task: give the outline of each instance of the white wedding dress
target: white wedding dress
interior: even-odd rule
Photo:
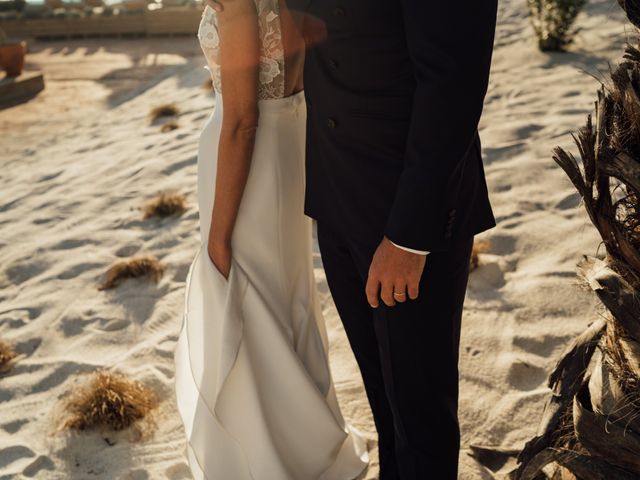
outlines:
[[[312,260],[312,221],[303,214],[304,182],[305,105],[303,92],[284,98],[284,52],[282,48],[278,0],[256,0],[262,45],[260,71],[259,106],[260,116],[251,168],[232,238],[233,257],[229,280],[222,276],[208,257],[207,242],[213,203],[219,135],[222,121],[223,100],[218,61],[218,40],[215,11],[205,7],[198,34],[216,90],[216,104],[201,133],[198,151],[198,199],[201,245],[192,262],[186,281],[184,318],[174,354],[176,371],[175,397],[187,437],[186,454],[195,480],[348,480],[356,478],[369,463],[364,439],[341,416],[328,364],[327,336],[316,292]]]

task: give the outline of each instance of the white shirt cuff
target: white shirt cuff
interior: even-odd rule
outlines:
[[[426,255],[430,252],[428,251],[423,251],[401,246],[391,241],[392,244],[397,247],[403,250],[416,254],[422,255]]]

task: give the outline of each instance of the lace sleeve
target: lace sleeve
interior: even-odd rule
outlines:
[[[206,69],[210,71],[214,88],[217,92],[221,92],[221,81],[219,57],[219,37],[217,25],[217,19],[215,11],[208,6],[206,6],[203,12],[200,23],[197,36],[202,50],[204,54],[207,64]]]
[[[284,51],[280,21],[278,0],[255,0],[258,18],[260,49],[258,99],[283,98],[285,82],[284,77]],[[220,44],[216,12],[207,5],[203,12],[198,31],[198,39],[208,64],[208,69],[211,73],[214,87],[217,92],[222,92],[219,55]]]
[[[284,76],[284,49],[282,41],[282,36],[278,0],[255,0],[258,13],[259,27],[259,33],[261,41],[260,66],[260,98],[282,98],[284,94],[285,81]]]

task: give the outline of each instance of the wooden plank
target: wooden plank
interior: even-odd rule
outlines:
[[[17,77],[7,77],[0,80],[0,106],[7,106],[33,96],[44,89],[44,80],[42,72],[36,71],[26,71]]]
[[[201,9],[179,7],[174,8],[168,7],[162,9],[136,14],[122,14],[111,16],[98,16],[83,18],[63,18],[19,20],[3,21],[0,26],[10,36],[35,38],[101,36],[139,35],[196,35],[202,13]]]

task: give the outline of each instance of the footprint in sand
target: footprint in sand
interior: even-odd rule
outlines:
[[[167,479],[172,480],[184,480],[191,479],[192,475],[189,468],[187,464],[182,462],[171,466],[165,470],[165,474]]]
[[[34,258],[19,260],[14,262],[4,270],[9,281],[14,284],[20,284],[43,273],[48,270],[49,264],[41,258],[34,259]]]
[[[21,199],[16,199],[1,205],[0,206],[0,213],[6,212],[7,211],[11,209],[15,206],[17,205],[20,200]]]
[[[95,241],[88,238],[69,238],[61,241],[49,247],[53,250],[68,250],[80,247],[89,244],[95,244]]]
[[[49,217],[32,219],[32,223],[36,225],[40,225],[62,220],[64,218],[61,216],[53,216]]]
[[[178,265],[174,266],[174,274],[171,279],[178,282],[185,282],[186,280],[191,263],[191,261]]]
[[[18,419],[0,425],[0,428],[9,434],[13,434],[19,431],[25,424],[30,422],[26,419]]]
[[[20,328],[39,316],[42,312],[42,308],[36,307],[28,307],[24,308],[17,308],[5,310],[0,313],[0,327],[7,323],[10,328]]]
[[[7,447],[0,450],[0,469],[4,468],[13,463],[21,459],[33,457],[37,454],[34,451],[27,447],[20,445],[15,446]]]
[[[514,388],[521,391],[528,391],[536,389],[546,381],[547,376],[547,372],[541,368],[521,360],[518,360],[510,365],[507,375],[507,380],[509,385]]]
[[[161,171],[160,173],[164,175],[170,175],[186,167],[195,166],[197,163],[197,159],[194,155],[188,158],[174,163],[169,166]]]
[[[95,369],[94,365],[77,363],[78,362],[69,361],[55,367],[53,371],[48,374],[32,387],[30,392],[31,394],[48,391],[63,383],[73,374],[82,373],[92,371]]]
[[[34,477],[38,474],[45,470],[52,471],[55,469],[55,465],[51,458],[44,455],[40,455],[23,470],[23,475],[27,477]]]
[[[142,248],[142,244],[138,243],[130,243],[132,244],[125,245],[121,247],[116,250],[115,255],[119,257],[127,257],[132,256],[138,252]]]
[[[566,337],[546,335],[542,336],[517,336],[513,338],[513,345],[527,352],[544,357],[549,357],[556,349],[560,345],[565,345],[567,341]]]
[[[524,213],[516,211],[506,215],[496,217],[496,222],[504,229],[511,229],[519,227],[523,221],[522,217]]]
[[[81,262],[81,263],[74,265],[58,274],[56,278],[66,280],[75,278],[87,271],[104,266],[100,263]]]
[[[581,196],[576,192],[570,194],[566,196],[561,200],[555,204],[554,208],[564,210],[574,209],[580,205],[581,200]]]
[[[65,171],[63,170],[59,170],[59,171],[49,174],[41,176],[37,181],[39,183],[48,181],[54,179],[60,175]]]
[[[16,343],[14,346],[15,351],[19,354],[23,354],[27,356],[31,356],[42,343],[42,338],[38,337],[34,337],[27,340]]]

